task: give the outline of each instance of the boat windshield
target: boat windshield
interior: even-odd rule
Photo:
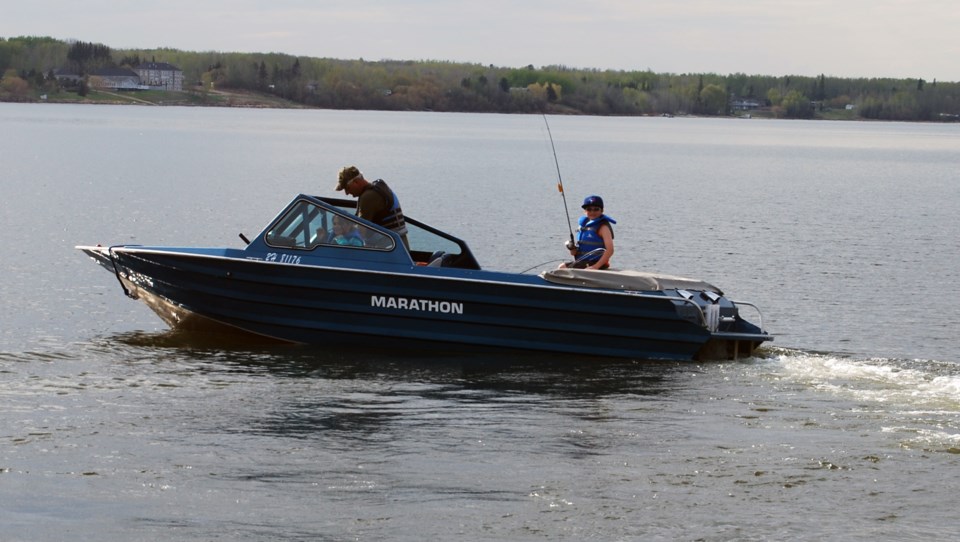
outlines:
[[[392,237],[363,224],[349,216],[338,214],[308,201],[300,200],[285,213],[266,233],[265,240],[268,245],[281,248],[311,250],[321,245],[389,250],[393,249],[395,245]]]
[[[417,221],[406,217],[406,223],[408,239],[410,246],[410,251],[415,260],[427,258],[438,253],[449,254],[453,256],[459,256],[462,252],[462,248],[454,241],[436,232],[433,228],[429,228]],[[337,208],[347,214],[355,213],[355,206],[336,205]]]
[[[408,232],[409,254],[416,264],[469,269],[481,269],[472,253],[464,242],[448,234],[410,217],[406,215],[405,219]],[[356,201],[320,197],[323,202],[334,207],[346,215],[352,216],[356,211]]]

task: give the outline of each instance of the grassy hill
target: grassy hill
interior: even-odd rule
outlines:
[[[76,92],[62,91],[46,95],[45,101],[39,94],[36,99],[52,103],[122,104],[177,106],[210,106],[266,108],[302,108],[306,106],[274,95],[242,90],[226,90],[208,91],[190,90],[178,92],[155,90],[139,91],[109,92],[91,89],[86,96],[80,96]]]

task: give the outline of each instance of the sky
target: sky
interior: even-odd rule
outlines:
[[[101,43],[115,49],[175,48],[187,51],[276,52],[309,57],[376,60],[439,60],[509,67],[560,65],[578,69],[649,70],[659,73],[698,73],[859,77],[923,78],[928,81],[960,81],[960,3],[955,0],[775,0],[393,0],[165,0],[161,2],[106,0],[25,0],[6,3],[0,10],[0,37],[37,36]]]

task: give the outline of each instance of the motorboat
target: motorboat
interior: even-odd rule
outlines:
[[[365,345],[394,350],[430,349],[451,352],[522,351],[636,359],[701,360],[745,357],[773,337],[763,329],[762,314],[754,304],[728,299],[720,289],[701,280],[628,270],[556,269],[533,274],[482,269],[468,245],[459,238],[407,216],[408,246],[397,233],[356,216],[356,201],[299,194],[259,234],[240,248],[193,248],[132,245],[76,246],[115,276],[127,296],[144,301],[171,329],[233,331],[273,340],[331,347]],[[756,325],[741,317],[740,308],[749,307],[758,319]]]

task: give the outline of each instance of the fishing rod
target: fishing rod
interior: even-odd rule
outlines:
[[[544,112],[541,113],[548,133],[557,171],[558,179],[558,189],[562,197],[563,201],[564,210],[566,214],[566,222],[569,232],[569,241],[568,248],[572,249],[575,245],[574,236],[571,224],[571,221],[563,187],[561,174],[557,155],[552,135],[547,118]]]

